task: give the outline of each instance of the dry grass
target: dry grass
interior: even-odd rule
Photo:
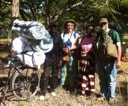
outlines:
[[[11,39],[0,39],[0,44],[7,44],[11,42]]]
[[[52,97],[49,93],[47,93],[45,101],[41,101],[39,100],[39,96],[38,94],[32,98],[28,101],[18,101],[14,96],[8,97],[9,101],[7,100],[4,102],[9,105],[5,105],[7,106],[109,106],[108,102],[107,101],[101,102],[97,102],[99,101],[89,99],[89,101],[86,96],[77,95],[73,94],[71,94],[67,92],[62,88],[59,86],[56,90],[57,95],[56,97]],[[128,96],[127,91],[128,83],[127,85],[128,81],[127,77],[128,75],[128,65],[126,67],[126,65],[128,62],[126,63],[124,63],[123,61],[122,66],[118,72],[117,80],[116,97],[117,103],[112,106],[126,106],[128,102]],[[99,82],[97,74],[96,75],[96,93],[100,92],[99,91]],[[3,106],[2,104],[1,106]]]

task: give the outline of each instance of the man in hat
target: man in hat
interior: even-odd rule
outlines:
[[[66,20],[64,24],[64,31],[61,35],[61,37],[63,41],[63,56],[69,57],[68,58],[67,60],[63,60],[63,64],[60,75],[60,85],[67,89],[69,92],[69,90],[71,91],[75,89],[76,88],[77,80],[78,80],[77,77],[78,73],[77,72],[77,61],[74,57],[74,55],[75,43],[77,39],[79,36],[79,34],[75,32],[76,24],[76,22],[74,20],[70,19],[68,20]]]
[[[109,28],[109,23],[107,18],[101,18],[99,22],[99,24],[101,31],[97,34],[96,47],[97,64],[99,77],[100,83],[100,97],[97,98],[97,100],[102,101],[105,99],[108,99],[109,104],[111,104],[115,102],[115,94],[116,84],[117,68],[119,68],[121,65],[121,59],[120,61],[121,53],[121,42],[118,32]],[[106,37],[106,36],[111,30],[111,35],[109,35],[112,39],[114,43],[117,47],[117,49],[118,57],[116,58],[105,56],[103,51],[103,43]]]
[[[52,96],[56,96],[55,88],[57,87],[59,79],[58,77],[60,76],[58,76],[60,69],[60,68],[62,64],[62,60],[63,52],[62,53],[63,49],[62,51],[63,45],[63,43],[61,38],[57,31],[57,24],[55,22],[51,22],[53,23],[50,23],[49,27],[50,31],[49,32],[53,40],[53,48],[50,52],[46,53],[46,59],[44,65],[44,70],[43,74],[41,78],[41,86],[42,84],[41,88],[42,94],[40,97],[40,100],[44,100],[45,98],[46,93],[47,91],[48,85],[50,85],[50,89],[49,90]]]

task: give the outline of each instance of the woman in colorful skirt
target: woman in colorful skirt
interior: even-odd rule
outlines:
[[[79,47],[80,47],[80,51],[81,55],[79,65],[80,69],[79,67],[80,71],[79,69],[79,78],[80,90],[81,94],[85,95],[83,94],[85,94],[89,96],[94,96],[95,92],[95,58],[94,51],[95,37],[93,31],[94,31],[94,27],[92,25],[88,25],[86,28],[86,35],[83,36]]]

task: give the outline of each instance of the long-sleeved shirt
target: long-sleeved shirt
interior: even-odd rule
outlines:
[[[46,53],[46,57],[47,55],[48,57],[51,56],[55,56],[59,58],[60,59],[62,59],[63,55],[63,42],[60,35],[57,33],[52,33],[50,32],[51,35],[53,39],[53,44],[54,42],[53,47],[53,48],[50,52]]]

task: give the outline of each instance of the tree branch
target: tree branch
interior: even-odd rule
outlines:
[[[1,2],[6,4],[11,5],[12,4],[12,0],[1,0]]]

